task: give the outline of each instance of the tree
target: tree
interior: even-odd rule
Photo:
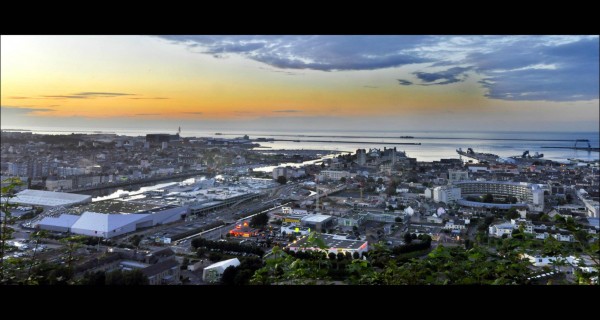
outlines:
[[[494,199],[492,194],[489,193],[485,195],[484,196],[482,200],[485,203],[493,203]]]
[[[412,238],[411,234],[407,232],[408,233],[405,233],[403,237],[404,239],[405,244],[410,244],[412,242]]]
[[[341,177],[340,180],[341,183],[346,183],[347,180],[346,177]]]
[[[252,217],[250,223],[251,226],[257,228],[261,228],[265,227],[268,223],[269,219],[269,217],[267,213],[261,213]]]
[[[228,285],[234,285],[234,280],[238,272],[238,268],[234,266],[228,266],[223,272],[221,280],[221,284]]]
[[[520,215],[514,207],[508,210],[504,217],[507,219],[516,219],[520,217]]]
[[[129,241],[137,248],[138,248],[140,243],[143,238],[143,236],[141,235],[135,235],[131,237]]]
[[[276,180],[279,184],[284,185],[287,183],[287,178],[284,176],[278,176],[277,180]]]
[[[13,223],[14,219],[11,214],[11,209],[18,206],[17,205],[9,202],[14,195],[14,188],[23,184],[19,178],[10,178],[9,179],[3,180],[2,183],[7,183],[7,185],[1,188],[0,194],[4,200],[0,205],[0,213],[2,216],[0,223],[0,284],[4,282],[5,278],[5,256],[7,240],[12,238],[13,229],[9,227],[9,224]]]

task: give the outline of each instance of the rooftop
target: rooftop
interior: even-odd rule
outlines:
[[[325,242],[325,245],[329,248],[337,248],[352,249],[356,250],[360,248],[367,243],[367,241],[361,240],[353,240],[347,239],[343,236],[328,234],[321,234],[317,236]],[[306,243],[308,237],[303,237],[295,243],[290,244],[290,247],[303,247],[301,246],[312,247]]]
[[[112,213],[118,213],[125,214],[138,213],[152,211],[165,206],[141,202],[125,201],[120,200],[110,199],[77,206],[71,209],[79,213],[89,211],[99,213],[103,213],[107,214]]]
[[[323,222],[331,218],[332,218],[332,216],[326,215],[322,215],[316,214],[318,215],[308,215],[301,219],[304,222],[318,223]]]
[[[47,206],[67,206],[92,200],[90,195],[83,195],[70,193],[56,192],[37,190],[26,189],[16,194],[14,198],[10,199],[10,203],[16,203],[32,205]]]

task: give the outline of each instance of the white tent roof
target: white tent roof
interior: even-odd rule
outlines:
[[[72,225],[72,229],[82,229],[103,232],[113,231],[150,215],[151,214],[132,214],[128,215],[116,214],[106,214],[91,212],[84,212],[78,221]]]
[[[234,258],[232,259],[226,260],[218,262],[209,266],[205,267],[205,270],[213,269],[218,268],[222,270],[223,272],[227,267],[232,266],[236,266],[236,267],[240,265],[240,261],[236,258]]]
[[[76,215],[63,214],[58,217],[54,218],[55,217],[46,217],[42,219],[39,223],[39,225],[64,227],[69,228],[81,217]]]
[[[32,205],[47,206],[66,206],[83,202],[90,200],[92,196],[86,195],[82,195],[70,193],[56,192],[37,190],[26,189],[16,194],[14,198],[10,199],[10,203],[16,203]]]

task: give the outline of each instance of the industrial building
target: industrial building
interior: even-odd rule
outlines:
[[[81,217],[76,215],[63,214],[58,217],[46,217],[41,220],[38,224],[38,228],[45,230],[57,232],[70,232],[71,226]]]
[[[27,205],[49,207],[56,207],[60,206],[69,207],[77,204],[90,203],[92,197],[89,195],[83,195],[70,193],[56,192],[38,190],[26,189],[16,194],[13,198],[9,199],[9,203],[13,203],[23,205]]]
[[[44,230],[60,232],[67,232],[95,237],[110,238],[128,233],[133,232],[141,228],[145,228],[177,221],[184,219],[189,211],[188,207],[167,206],[162,208],[153,210],[142,214],[109,214],[86,211],[80,216],[63,214],[56,218],[47,217],[41,220],[37,227]]]
[[[311,230],[315,230],[321,232],[327,229],[332,228],[334,224],[334,220],[332,216],[326,215],[322,215],[316,214],[318,215],[307,215],[302,218],[301,221],[302,226],[310,228]]]

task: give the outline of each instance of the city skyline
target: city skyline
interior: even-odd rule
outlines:
[[[2,36],[1,95],[2,127],[37,127],[146,128],[200,128],[298,130],[342,130],[355,128],[385,130],[446,130],[463,129],[487,131],[494,130],[557,131],[598,131],[599,114],[598,85],[598,36]]]

